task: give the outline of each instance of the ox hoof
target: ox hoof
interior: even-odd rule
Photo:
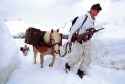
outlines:
[[[42,68],[43,68],[43,65],[39,66]]]
[[[36,64],[36,62],[33,63]]]
[[[49,67],[53,67],[53,64],[49,64]]]

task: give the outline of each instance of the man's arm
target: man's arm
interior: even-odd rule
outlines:
[[[86,32],[78,36],[79,43],[80,42],[83,40],[85,42],[91,39],[94,33],[98,32],[99,31],[105,29],[103,28],[97,29],[97,30],[94,28],[90,28],[86,30]]]

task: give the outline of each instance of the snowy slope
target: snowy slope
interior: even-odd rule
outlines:
[[[0,61],[1,61],[0,65],[0,69],[6,66],[11,62],[13,61],[13,63],[15,58],[15,61],[19,58],[14,55],[17,54],[18,54],[17,48],[13,39],[12,38],[8,29],[4,22],[0,21],[0,35],[1,33],[0,38],[1,39],[0,44],[1,48],[0,49],[0,55],[1,53],[0,57]]]
[[[6,26],[4,22],[0,20],[0,40],[1,38],[0,43],[0,84],[4,84],[7,80],[10,75],[19,64],[19,53],[16,46],[14,41],[11,36],[7,26]]]

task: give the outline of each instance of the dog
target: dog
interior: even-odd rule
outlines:
[[[29,49],[29,48],[26,44],[24,47],[20,47],[20,51],[22,51],[23,55],[26,56],[27,56]]]

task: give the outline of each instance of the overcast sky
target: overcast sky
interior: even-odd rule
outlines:
[[[97,3],[97,2],[101,3],[102,6],[106,6],[109,3],[106,3],[110,0],[0,0],[0,17],[5,20],[8,21],[9,26],[14,28],[14,26],[17,27],[19,23],[21,25],[23,25],[19,28],[18,26],[18,30],[13,31],[13,29],[10,31],[16,32],[17,31],[21,31],[23,26],[27,25],[27,26],[32,25],[47,26],[47,27],[59,25],[60,27],[64,27],[67,22],[71,22],[69,21],[74,17],[78,15],[81,15],[82,13],[86,13],[87,9],[88,11],[90,7],[93,3]],[[16,24],[16,25],[14,24],[15,22]],[[16,22],[19,21],[21,22]],[[105,2],[105,5],[104,4]]]

